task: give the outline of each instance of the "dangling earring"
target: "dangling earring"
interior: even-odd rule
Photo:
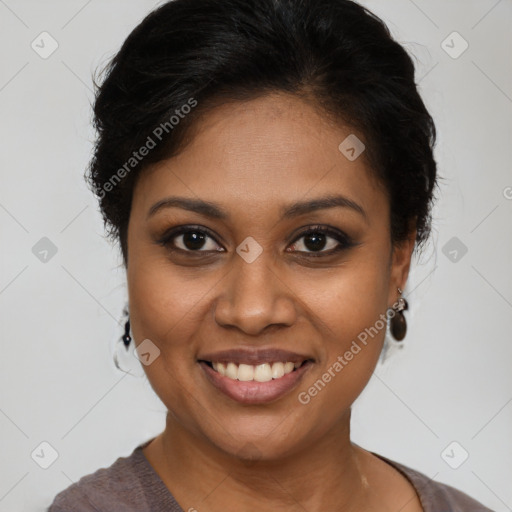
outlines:
[[[129,373],[133,376],[142,377],[145,375],[140,363],[133,353],[134,349],[130,350],[130,346],[132,341],[128,304],[123,310],[124,332],[120,337],[118,331],[113,349],[113,358],[116,368],[125,373]]]
[[[393,316],[390,316],[390,331],[394,339],[399,342],[403,340],[406,334],[407,330],[407,325],[406,320],[403,314],[403,311],[408,309],[408,304],[405,298],[399,297],[398,301],[391,307],[394,312]],[[400,295],[403,293],[401,289],[397,288]]]
[[[122,339],[127,351],[129,348],[129,346],[132,340],[130,333],[130,322],[129,317],[127,312],[128,317],[125,323],[125,332],[121,339]]]

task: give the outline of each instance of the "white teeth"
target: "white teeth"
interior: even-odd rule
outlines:
[[[234,380],[237,380],[238,373],[238,369],[237,365],[231,362],[227,364],[225,376],[226,376]]]
[[[254,380],[254,367],[250,365],[242,364],[240,364],[238,368],[238,374],[237,379],[240,381],[250,381]]]
[[[238,365],[232,362],[225,364],[223,363],[213,362],[212,365],[215,370],[222,375],[233,380],[246,381],[267,382],[273,379],[278,379],[291,372],[295,369],[301,366],[302,363],[284,362],[278,362],[271,364],[265,363],[257,365],[252,365],[242,364]]]
[[[272,365],[272,378],[277,379],[281,377],[285,374],[284,369],[284,364],[281,362],[277,362]]]
[[[294,370],[295,367],[293,362],[286,362],[284,365],[284,372],[285,374],[289,373]]]
[[[271,380],[272,380],[272,370],[270,365],[268,364],[261,364],[255,367],[254,375],[254,379],[258,382],[267,382]]]

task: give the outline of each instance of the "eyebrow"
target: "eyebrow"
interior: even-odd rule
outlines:
[[[358,213],[368,222],[367,214],[361,205],[349,198],[341,195],[331,195],[306,201],[301,201],[285,205],[281,210],[282,219],[287,219],[313,212],[319,210],[337,207],[348,208]],[[151,207],[148,212],[147,220],[162,209],[176,207],[191,211],[213,219],[225,220],[230,217],[227,211],[218,204],[203,200],[187,198],[175,196],[171,196],[160,200]]]

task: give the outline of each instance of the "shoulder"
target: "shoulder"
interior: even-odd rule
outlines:
[[[149,510],[146,496],[148,491],[146,481],[155,482],[154,478],[149,474],[150,468],[144,462],[142,452],[139,445],[129,456],[118,458],[111,466],[101,468],[93,473],[86,475],[56,495],[47,512],[96,512],[110,510],[119,510],[121,505],[124,511],[136,511]]]
[[[449,485],[434,481],[426,475],[416,470],[378,454],[371,452],[378,457],[393,466],[405,476],[406,476],[415,488],[425,512],[494,512],[486,507],[468,495],[457,489]]]

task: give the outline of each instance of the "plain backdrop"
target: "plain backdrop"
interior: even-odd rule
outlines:
[[[158,2],[147,0],[0,0],[0,141],[0,228],[0,309],[1,323],[0,392],[0,511],[43,511],[57,493],[84,475],[108,466],[163,429],[166,410],[145,379],[121,373],[112,362],[113,343],[122,334],[121,315],[126,299],[125,276],[118,250],[106,241],[97,203],[81,178],[90,157],[94,133],[91,126],[92,72],[118,50],[125,37]],[[382,364],[354,406],[352,426],[354,442],[465,491],[495,511],[512,511],[512,154],[512,2],[508,0],[376,0],[363,2],[386,21],[394,36],[415,56],[419,89],[436,122],[439,137],[435,155],[444,180],[434,214],[432,240],[421,259],[416,259],[405,293],[409,301],[409,330],[402,350],[397,350]]]

